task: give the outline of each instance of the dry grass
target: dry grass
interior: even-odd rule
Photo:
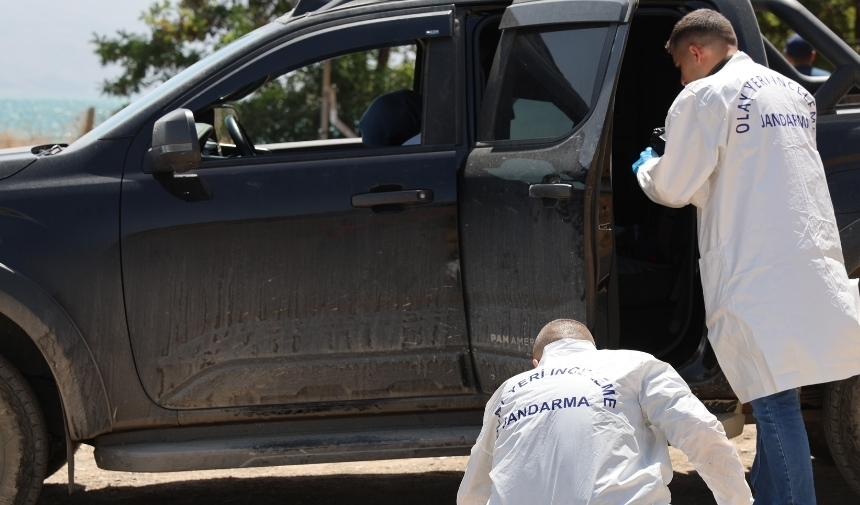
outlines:
[[[94,111],[90,110],[85,110],[67,124],[65,128],[66,133],[61,135],[49,135],[34,133],[22,133],[11,130],[0,131],[0,149],[22,146],[30,146],[47,144],[52,143],[64,143],[68,144],[76,140],[79,136],[92,129],[93,125],[92,121],[93,117]]]
[[[35,136],[26,136],[18,135],[12,132],[0,132],[0,149],[21,146],[38,145],[46,142],[47,140],[41,137]]]

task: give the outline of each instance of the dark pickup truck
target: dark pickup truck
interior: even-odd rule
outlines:
[[[745,418],[707,343],[699,272],[694,208],[670,209],[654,204],[643,195],[630,169],[682,86],[663,46],[675,22],[690,9],[716,8],[733,22],[743,51],[814,91],[820,113],[818,135],[849,272],[860,276],[860,149],[860,57],[795,0],[640,1],[600,0],[445,1],[301,0],[292,12],[195,64],[72,144],[0,151],[0,424],[3,502],[33,504],[44,477],[60,468],[80,443],[92,444],[101,469],[148,472],[467,454],[477,435],[488,396],[507,378],[529,367],[532,339],[546,321],[564,317],[586,321],[600,347],[645,350],[674,365],[733,436],[740,432]],[[406,66],[411,103],[412,131],[397,111],[356,133],[358,117],[338,117],[370,72],[324,86],[322,114],[308,71],[356,61],[355,54],[376,65]],[[812,436],[823,433],[845,478],[860,493],[860,384],[854,380],[803,388],[801,396]],[[758,30],[754,9],[770,11],[805,38],[837,69],[829,78],[799,75]],[[295,109],[308,106],[324,126],[315,139],[294,140]],[[287,98],[246,113],[273,81]],[[410,133],[401,139],[369,130],[381,128]]]

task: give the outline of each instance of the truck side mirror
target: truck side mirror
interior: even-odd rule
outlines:
[[[183,172],[197,168],[201,165],[201,151],[192,112],[181,108],[167,114],[155,122],[153,129],[152,147],[147,153],[154,172]]]

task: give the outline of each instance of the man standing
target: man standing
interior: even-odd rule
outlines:
[[[789,63],[797,69],[799,73],[809,76],[830,76],[829,72],[812,66],[817,54],[810,44],[803,39],[798,34],[794,34],[787,39],[784,53]]]
[[[757,451],[751,477],[757,504],[815,504],[809,448],[796,391],[800,386],[844,379],[860,373],[860,298],[856,281],[849,281],[844,266],[839,234],[820,156],[816,149],[816,105],[813,95],[793,81],[758,64],[738,49],[736,35],[726,18],[711,10],[693,11],[677,23],[667,44],[685,87],[671,107],[666,122],[666,152],[658,159],[649,147],[634,166],[641,187],[653,201],[675,208],[693,203],[698,209],[700,266],[710,340],[725,375],[741,401],[752,403],[757,427]]]
[[[718,420],[694,397],[681,377],[667,364],[639,351],[596,350],[591,334],[581,323],[571,320],[556,320],[546,325],[536,339],[533,353],[535,369],[510,378],[495,393],[486,406],[483,428],[473,449],[457,496],[457,505],[531,505],[574,504],[581,505],[670,504],[668,485],[673,475],[666,441],[685,452],[714,495],[719,505],[750,505],[752,498],[740,459]]]

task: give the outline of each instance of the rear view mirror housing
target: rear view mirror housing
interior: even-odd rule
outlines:
[[[190,110],[180,108],[167,114],[155,122],[153,129],[152,147],[147,153],[154,172],[184,172],[197,168],[201,165],[201,152],[193,114]]]

